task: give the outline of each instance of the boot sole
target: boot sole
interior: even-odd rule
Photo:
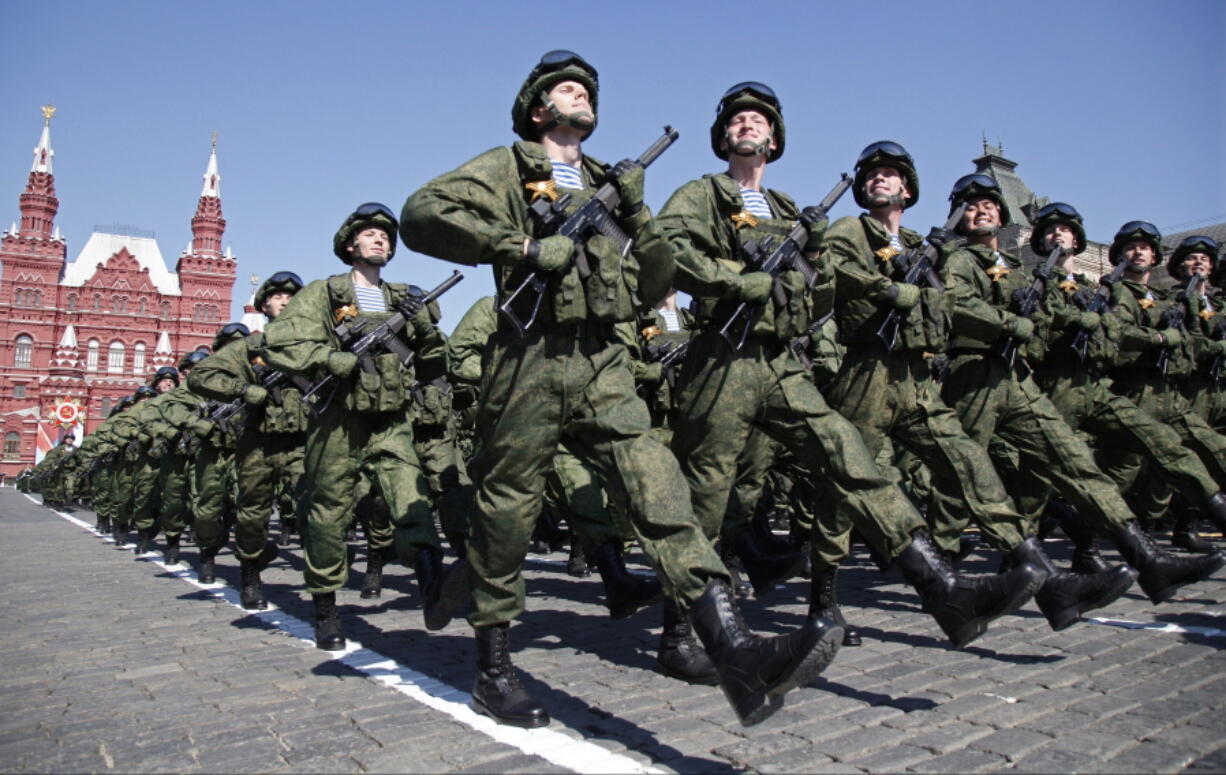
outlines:
[[[823,630],[805,656],[788,672],[781,675],[771,684],[764,687],[763,691],[753,695],[751,704],[756,706],[742,715],[738,709],[741,725],[748,727],[763,722],[783,707],[785,694],[789,691],[812,682],[833,660],[840,646],[844,633],[843,628],[835,625]]]
[[[1219,557],[1217,561],[1213,563],[1200,573],[1190,578],[1167,585],[1152,592],[1148,589],[1143,577],[1140,582],[1140,586],[1152,603],[1157,604],[1166,602],[1172,598],[1181,587],[1202,581],[1218,571],[1226,562],[1226,557]]]
[[[546,727],[551,722],[547,713],[544,717],[527,719],[499,716],[490,710],[474,696],[470,703],[470,708],[480,715],[493,719],[496,723],[528,729]]]
[[[466,559],[462,558],[453,563],[443,579],[437,603],[424,613],[425,624],[428,630],[436,631],[445,627],[456,615],[471,595],[468,579],[468,564]]]
[[[713,686],[719,686],[719,679],[716,673],[700,675],[693,674],[674,669],[657,659],[653,668],[659,674],[694,685]]]
[[[347,645],[343,639],[338,642],[326,642],[322,643],[317,640],[315,643],[317,649],[328,651],[344,651]]]

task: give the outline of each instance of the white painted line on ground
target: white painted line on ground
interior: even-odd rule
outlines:
[[[499,742],[578,773],[659,773],[663,771],[584,740],[578,740],[553,728],[525,729],[498,724],[487,717],[478,714],[469,707],[470,694],[417,671],[363,646],[357,641],[350,638],[344,651],[332,652],[320,651],[320,656],[340,662],[415,701],[437,710]],[[241,607],[238,590],[221,583],[201,584],[195,572],[184,564],[169,566],[160,559],[161,553],[151,552],[143,556],[174,576],[212,594],[248,615],[253,616],[314,647],[313,625],[289,615],[272,605],[266,611],[247,611]],[[67,513],[51,510],[54,514],[98,536],[91,525]],[[40,501],[25,493],[30,502],[41,505]],[[555,720],[551,726],[566,728]],[[109,536],[100,536],[109,542],[113,542]]]
[[[1226,637],[1226,630],[1206,627],[1178,625],[1167,622],[1135,622],[1131,621],[1101,618],[1090,618],[1085,621],[1099,624],[1135,630],[1147,630],[1164,633],[1197,635],[1209,637]]]

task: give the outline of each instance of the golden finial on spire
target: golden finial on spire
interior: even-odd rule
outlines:
[[[258,286],[260,281],[260,277],[253,272],[250,277],[250,284],[253,286]]]
[[[50,121],[55,114],[57,110],[53,105],[43,105],[41,110],[45,120],[45,125],[49,125]]]
[[[217,131],[212,131],[212,137],[211,141],[212,145],[212,149],[215,153],[218,142],[218,136],[219,136]]]

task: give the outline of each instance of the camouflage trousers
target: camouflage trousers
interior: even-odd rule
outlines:
[[[348,574],[345,532],[354,514],[360,476],[366,478],[383,500],[393,525],[393,540],[398,558],[411,568],[420,549],[440,546],[432,515],[428,486],[414,448],[413,431],[408,407],[385,413],[355,413],[345,410],[341,401],[336,401],[312,424],[306,439],[304,465],[307,493],[303,501],[306,520],[301,520],[306,563],[304,577],[309,594],[334,592],[345,585]]]
[[[473,486],[457,440],[456,424],[453,420],[445,424],[431,424],[415,423],[413,431],[416,452],[425,476],[432,503],[439,516],[442,531],[449,544],[458,551],[464,546],[468,527],[468,513],[473,496]]]
[[[1188,401],[1194,411],[1203,418],[1214,431],[1221,434],[1226,432],[1226,384],[1215,382],[1202,374],[1196,374],[1184,381],[1181,392]]]
[[[129,523],[131,518],[130,508],[133,477],[133,464],[125,459],[121,451],[112,461],[112,475],[110,479],[109,498],[111,506],[113,520],[122,523]]]
[[[90,495],[93,509],[100,518],[112,519],[115,514],[112,497],[112,493],[115,462],[107,461],[100,464],[95,468],[90,480]]]
[[[306,435],[299,433],[264,433],[248,428],[239,435],[236,443],[235,462],[237,489],[236,553],[240,560],[256,559],[268,543],[268,526],[274,504],[282,516],[296,514],[305,491],[303,446]]]
[[[146,453],[142,453],[139,459],[134,463],[132,493],[132,521],[137,529],[149,530],[153,528],[162,496],[156,486],[159,469],[159,460]]]
[[[561,443],[600,476],[612,505],[629,516],[637,537],[660,578],[666,596],[684,612],[701,595],[710,579],[728,579],[727,572],[694,518],[687,489],[675,459],[652,434],[647,406],[636,396],[626,348],[617,343],[611,326],[581,326],[520,336],[502,327],[489,340],[477,428],[482,438],[473,470],[477,488],[468,548],[475,608],[468,618],[473,627],[485,627],[512,620],[523,611],[525,593],[522,566],[541,506],[545,481]]]
[[[756,428],[784,446],[809,475],[824,479],[841,518],[856,526],[878,551],[892,560],[910,544],[911,533],[924,525],[922,518],[897,486],[877,465],[855,426],[829,406],[801,364],[781,345],[751,340],[735,355],[717,331],[707,330],[693,338],[680,380],[679,412],[672,445],[690,485],[695,511],[709,538],[720,536],[723,522],[737,473],[738,462]]]
[[[189,508],[188,493],[188,457],[176,452],[168,452],[159,459],[156,487],[161,496],[160,517],[162,532],[168,537],[181,535],[185,526],[187,513]]]
[[[1113,534],[1134,518],[1114,482],[1100,469],[1089,446],[1066,422],[1029,374],[1029,367],[1020,361],[1013,368],[1002,359],[980,354],[963,354],[954,358],[941,391],[957,412],[968,435],[986,451],[995,437],[1018,452],[1017,465],[1024,477],[1010,483],[1016,488],[1028,487],[1027,498],[1054,490],[1073,506],[1092,529],[1103,534]],[[947,500],[935,492],[932,507],[941,511],[940,530],[943,546],[954,548],[965,523],[958,519]],[[1025,520],[1021,532],[1024,537],[1036,535],[1038,526],[1034,517]]]
[[[195,526],[195,543],[203,550],[215,552],[220,550],[227,540],[229,531],[227,519],[234,511],[235,494],[234,473],[234,455],[232,450],[220,448],[210,443],[204,443],[195,458],[195,482],[196,490],[194,498]]]

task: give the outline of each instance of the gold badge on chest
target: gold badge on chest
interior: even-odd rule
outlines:
[[[546,197],[549,201],[556,201],[559,197],[556,184],[554,180],[550,179],[548,180],[527,182],[523,185],[528,191],[532,192],[530,203],[535,201],[542,196]]]
[[[1058,287],[1066,294],[1073,295],[1080,287],[1076,281],[1072,280],[1066,280],[1059,283]]]
[[[887,263],[902,252],[899,249],[891,245],[888,245],[873,252],[882,263]]]
[[[1138,300],[1139,307],[1144,310],[1147,310],[1155,306],[1155,301],[1152,299],[1146,298],[1142,298]]]
[[[759,223],[759,219],[746,209],[732,215],[731,219],[736,230],[746,226],[753,228],[757,227]]]
[[[339,324],[347,320],[358,316],[359,310],[355,304],[348,304],[338,307],[334,313],[334,323]]]
[[[1008,275],[1012,271],[1009,267],[1001,265],[993,265],[985,270],[987,275],[991,278],[993,282],[1000,282],[1000,280]]]
[[[1208,320],[1212,318],[1215,314],[1214,310],[1207,308],[1201,310],[1198,314],[1199,317],[1204,320]]]
[[[642,329],[641,333],[645,340],[649,341],[664,332],[656,325],[652,325]]]

